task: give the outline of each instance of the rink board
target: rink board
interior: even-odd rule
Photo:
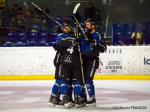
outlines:
[[[53,80],[54,78],[55,68],[53,64],[53,60],[56,52],[52,47],[1,47],[0,50],[0,60],[1,58],[0,67],[0,80]],[[115,79],[124,80],[128,79],[139,80],[149,80],[150,78],[150,46],[108,46],[107,52],[100,54],[100,65],[96,72],[95,80],[111,79],[111,80]]]
[[[9,80],[13,80],[11,81],[16,80],[55,80],[54,76],[52,75],[46,75],[48,76],[44,75],[39,76],[35,75],[31,76],[27,75],[29,76],[0,76],[0,80],[2,81]],[[106,75],[101,76],[99,75],[95,75],[94,80],[150,80],[150,76],[134,76],[136,75],[132,76],[121,76],[123,75],[117,76],[111,76],[113,75],[109,76],[111,75],[104,76]]]

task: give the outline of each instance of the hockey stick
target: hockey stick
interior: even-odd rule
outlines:
[[[77,3],[74,8],[73,12],[73,16],[76,22],[77,26],[76,25],[77,29],[76,27],[77,33],[77,39],[79,34],[78,33],[78,26],[82,32],[83,31],[82,33],[85,35],[86,39],[88,39],[83,29],[79,23],[76,17],[75,16],[76,13],[80,5],[80,3]],[[80,49],[80,46],[78,46],[79,50],[80,60],[81,66],[81,70],[82,74],[80,75],[82,75],[82,79],[85,90],[86,98],[88,95],[88,91],[86,85],[84,76],[83,63],[82,57]]]
[[[105,26],[104,38],[106,38],[107,31],[108,25],[110,14],[110,10],[111,2],[113,1],[109,0],[109,3],[107,9],[106,21]]]
[[[45,14],[48,18],[52,20],[58,25],[60,26],[58,27],[63,27],[63,25],[59,22],[56,20],[51,16],[45,12],[37,5],[33,2],[32,1],[32,5],[38,9],[40,11]]]
[[[74,8],[73,12],[73,16],[75,20],[76,23],[80,29],[82,33],[86,39],[87,41],[88,39],[84,31],[84,30],[81,25],[77,19],[75,15],[77,11],[80,6],[80,3],[77,3]]]
[[[33,2],[32,1],[32,5],[35,7],[44,14],[50,19],[54,21],[58,26],[59,24],[59,27],[64,29],[67,30],[68,30],[68,29],[64,27],[61,23],[54,19],[55,18],[45,12],[37,5]]]

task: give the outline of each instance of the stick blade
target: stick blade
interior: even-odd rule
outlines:
[[[80,5],[80,3],[77,3],[74,8],[73,13],[73,14],[77,14],[76,13]]]

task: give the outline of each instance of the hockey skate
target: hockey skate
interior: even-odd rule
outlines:
[[[85,107],[86,105],[85,99],[80,97],[75,97],[75,107],[78,108]]]
[[[87,101],[86,106],[89,107],[96,107],[96,99],[94,98],[89,98],[91,99]]]
[[[53,107],[58,107],[59,108],[63,106],[63,105],[60,104],[61,100],[59,98],[52,96],[51,95],[49,102],[48,101],[48,106]]]
[[[73,101],[68,99],[68,96],[63,96],[63,100],[58,104],[63,106],[62,107],[62,108],[67,109],[74,107],[74,105]]]

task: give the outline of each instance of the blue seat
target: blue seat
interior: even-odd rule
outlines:
[[[122,27],[120,23],[117,23],[112,25],[113,30],[113,34],[117,34],[117,32],[121,32],[122,31]]]
[[[38,45],[41,46],[48,46],[49,45],[48,42],[48,33],[46,32],[40,32],[38,38],[39,36],[38,41]]]
[[[4,42],[3,46],[14,46],[16,41],[16,32],[9,32],[5,38],[5,42]]]
[[[51,46],[55,43],[56,43],[57,35],[59,34],[55,33],[50,33],[48,39],[50,47]]]
[[[141,23],[135,23],[135,32],[143,32],[143,24]]]
[[[134,25],[130,23],[126,23],[124,24],[123,25],[123,31],[126,32],[124,33],[129,32],[134,30]]]
[[[144,35],[144,43],[146,44],[150,44],[150,35],[146,35],[145,37]]]
[[[123,31],[122,29],[123,37],[123,42],[126,46],[127,45],[131,44],[131,36],[134,30],[134,24],[128,23],[124,24],[123,25]]]
[[[145,39],[143,39],[145,44],[150,44],[150,23],[148,22],[149,23],[145,23],[145,27],[143,32],[144,36],[143,34],[144,38]]]
[[[29,32],[27,40],[27,45],[30,46],[36,46],[37,45],[38,33],[36,32]]]
[[[122,35],[122,28],[121,24],[117,23],[112,25],[113,37],[113,45],[120,45],[122,42],[121,43],[122,39],[121,41]]]
[[[26,44],[26,32],[19,32],[17,36],[16,43],[17,46],[25,46]]]
[[[122,45],[124,40],[123,40],[122,36],[122,32],[119,32],[113,36],[113,45]]]

